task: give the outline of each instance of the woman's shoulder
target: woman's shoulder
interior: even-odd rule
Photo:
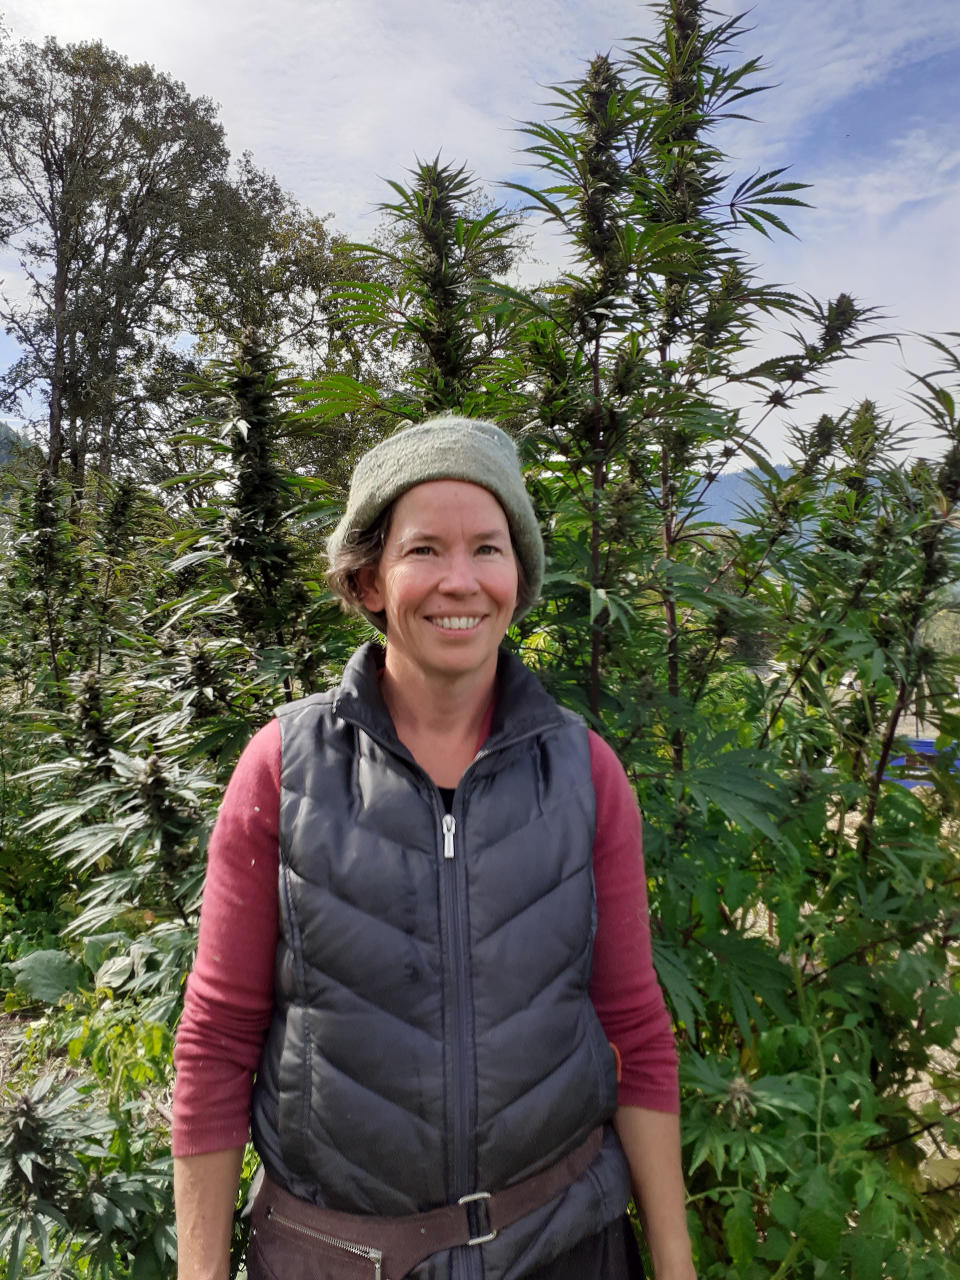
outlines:
[[[598,801],[623,802],[628,801],[630,805],[635,807],[635,799],[632,787],[622,764],[613,747],[594,730],[588,728],[588,734],[593,782]]]
[[[330,706],[334,701],[338,692],[337,688],[333,688],[280,704],[274,708],[274,716],[277,721],[290,717],[294,718],[306,714],[310,714]]]
[[[281,735],[279,721],[274,717],[256,731],[242,751],[230,781],[228,791],[255,790],[259,784],[279,779],[281,756]]]

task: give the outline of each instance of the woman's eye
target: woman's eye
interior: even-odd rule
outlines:
[[[434,554],[434,549],[432,546],[424,544],[425,545],[415,546],[411,548],[411,555],[428,556]]]
[[[501,548],[493,544],[483,544],[478,549],[478,554],[487,556],[492,555],[497,555],[501,554]]]

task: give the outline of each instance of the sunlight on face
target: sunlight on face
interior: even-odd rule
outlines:
[[[386,613],[388,662],[412,667],[427,675],[448,678],[488,670],[492,680],[498,649],[516,608],[518,595],[518,570],[506,516],[495,496],[476,484],[453,480],[439,480],[417,485],[402,495],[395,506],[389,534],[378,566],[361,575],[362,601],[370,611]]]

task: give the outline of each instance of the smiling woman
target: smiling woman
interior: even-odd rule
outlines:
[[[427,680],[460,679],[470,673],[482,684],[492,688],[499,646],[517,607],[519,578],[505,513],[491,493],[477,485],[455,480],[436,480],[414,486],[397,501],[391,527],[379,564],[360,571],[361,601],[370,612],[384,614],[389,642],[385,677],[409,690]]]
[[[174,1144],[181,1280],[226,1279],[232,1204],[249,1117],[266,1173],[252,1216],[249,1280],[345,1280],[389,1276],[391,1280],[639,1280],[644,1270],[625,1212],[633,1183],[659,1280],[693,1280],[680,1165],[676,1062],[670,1024],[652,966],[639,817],[626,777],[609,747],[554,701],[518,659],[500,647],[508,626],[534,604],[545,567],[540,534],[511,439],[488,422],[446,416],[397,432],[360,459],[343,518],[328,543],[332,582],[387,638],[354,654],[337,689],[286,705],[248,747],[232,779],[211,844],[198,953],[178,1038]]]

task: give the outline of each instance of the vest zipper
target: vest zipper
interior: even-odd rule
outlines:
[[[440,889],[444,915],[447,925],[447,956],[450,979],[450,1009],[453,1032],[451,1039],[451,1088],[454,1110],[450,1118],[452,1134],[451,1157],[452,1195],[455,1199],[473,1190],[470,1182],[469,1130],[472,1118],[468,1115],[473,1089],[471,1082],[472,1022],[470,979],[467,956],[465,952],[466,925],[465,918],[466,868],[462,860],[455,857],[456,820],[452,814],[442,814],[441,821],[443,855],[440,868]]]
[[[267,1219],[282,1226],[293,1230],[307,1237],[315,1239],[371,1262],[374,1267],[374,1280],[382,1280],[382,1252],[375,1248],[342,1240],[289,1219],[277,1213],[270,1206],[267,1210]]]
[[[401,745],[377,732],[363,720],[347,717],[380,746],[409,765],[426,780],[434,794],[442,841],[442,854],[439,879],[442,918],[445,922],[449,942],[447,967],[451,981],[450,1011],[455,1029],[452,1046],[451,1081],[453,1098],[457,1100],[456,1110],[450,1118],[452,1133],[451,1156],[452,1200],[475,1191],[472,1174],[472,1133],[474,1124],[475,1068],[471,1070],[471,1054],[475,1055],[471,985],[467,958],[463,952],[463,939],[468,931],[464,917],[466,893],[466,867],[463,859],[455,856],[456,821],[452,815],[444,815],[439,791],[432,780]],[[491,748],[483,747],[466,768],[456,789],[459,794],[471,772],[487,757],[512,747],[551,726],[540,724],[506,738]],[[482,1250],[461,1248],[454,1251],[453,1276],[482,1276]]]
[[[476,1071],[471,978],[465,940],[468,936],[466,913],[467,883],[464,857],[456,858],[455,841],[457,824],[453,814],[442,814],[443,857],[440,872],[441,903],[448,924],[449,970],[451,977],[453,1026],[451,1070],[452,1092],[456,1108],[451,1118],[452,1140],[451,1154],[454,1198],[474,1192],[474,1154],[472,1136],[475,1126]],[[452,1280],[481,1280],[483,1273],[482,1248],[457,1248],[452,1256]],[[483,748],[466,768],[455,790],[459,793],[476,765],[493,752]],[[530,730],[501,745],[500,750],[535,734],[539,730]],[[438,803],[440,793],[434,789]]]

